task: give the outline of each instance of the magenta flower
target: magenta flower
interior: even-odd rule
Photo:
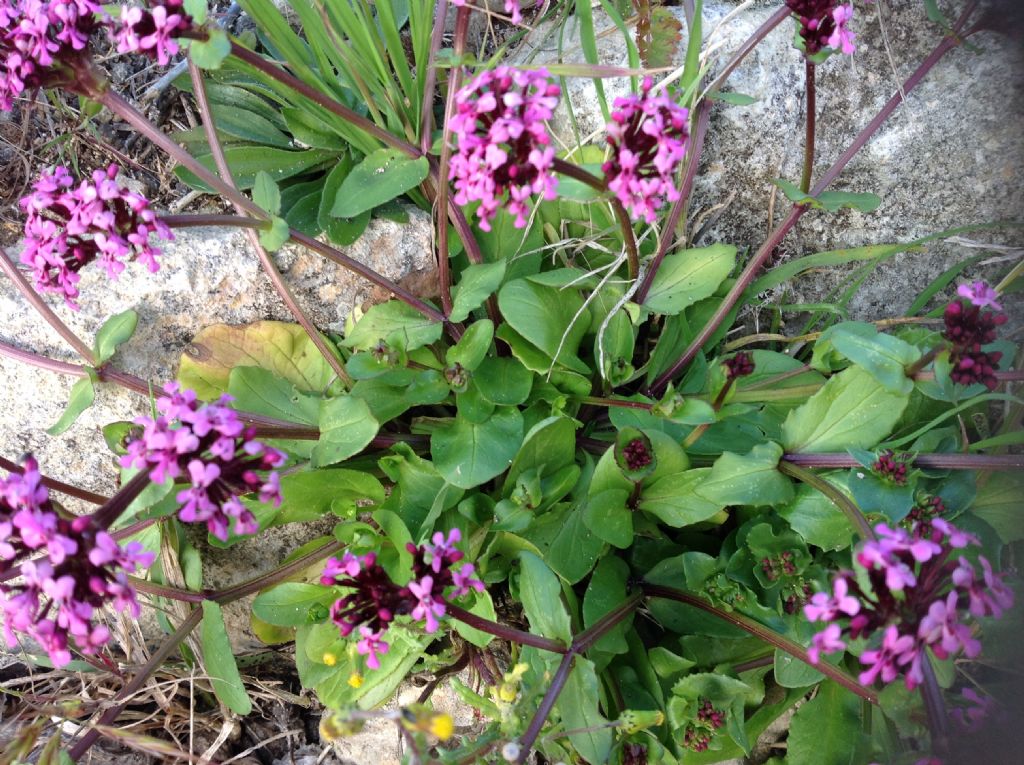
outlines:
[[[984,281],[977,281],[969,285],[963,284],[958,287],[957,295],[969,301],[973,305],[980,308],[989,307],[996,311],[1002,311],[1002,306],[998,301],[999,293]]]
[[[786,0],[786,4],[797,17],[800,25],[799,32],[807,55],[812,56],[820,52],[823,48],[828,47],[846,54],[852,54],[855,50],[854,40],[855,34],[847,28],[853,14],[853,4],[841,5],[835,0]]]
[[[364,626],[360,628],[360,634],[362,638],[357,644],[357,650],[360,655],[368,655],[367,666],[372,669],[379,669],[380,665],[378,655],[382,655],[388,652],[389,648],[389,644],[381,639],[383,635],[383,631],[377,633]]]
[[[853,16],[853,4],[840,5],[831,12],[835,27],[828,40],[828,46],[836,50],[848,55],[855,53],[855,34],[846,27]]]
[[[26,90],[71,84],[86,73],[85,51],[91,35],[99,25],[97,15],[104,15],[101,6],[92,0],[0,0],[0,81],[0,110],[8,111],[13,108],[13,100]]]
[[[674,178],[675,171],[685,156],[688,143],[688,110],[677,105],[665,94],[651,96],[653,81],[648,77],[643,82],[640,94],[616,98],[611,122],[606,127],[608,143],[613,155],[602,167],[609,189],[616,195],[633,219],[655,223],[657,210],[667,201],[675,201],[680,196]]]
[[[173,381],[163,388],[168,395],[157,398],[156,407],[160,414],[155,418],[142,417],[135,420],[143,429],[142,435],[128,444],[127,453],[121,460],[122,466],[148,469],[152,480],[158,483],[187,476],[191,486],[175,495],[180,504],[179,517],[184,522],[205,522],[210,533],[219,539],[227,540],[232,519],[235,534],[252,534],[259,529],[253,514],[238,500],[238,495],[258,492],[260,501],[281,504],[280,486],[275,472],[263,478],[256,471],[269,471],[285,462],[284,454],[255,440],[252,430],[246,428],[236,413],[227,406],[232,397],[224,395],[217,403],[199,404],[193,391],[182,390]]]
[[[33,186],[34,192],[20,200],[20,204],[26,212],[25,235],[26,242],[20,261],[32,268],[37,290],[63,294],[66,304],[77,310],[79,271],[86,265],[98,259],[110,279],[116,279],[129,259],[137,259],[154,272],[160,269],[156,259],[161,251],[149,244],[151,233],[167,240],[173,239],[173,234],[156,216],[145,198],[118,185],[115,179],[119,169],[115,164],[106,169],[93,171],[92,181],[83,181],[77,185],[68,168],[57,167],[51,172],[45,172]]]
[[[860,661],[869,667],[860,677],[866,685],[879,677],[888,684],[902,671],[909,690],[923,682],[923,665],[928,647],[942,660],[962,654],[974,659],[982,649],[966,617],[999,616],[1013,604],[1013,594],[981,555],[982,577],[964,557],[952,562],[951,553],[966,546],[978,546],[980,541],[941,518],[928,514],[909,530],[892,529],[881,523],[875,529],[879,539],[863,543],[854,560],[865,571],[864,577],[841,571],[833,584],[833,595],[816,593],[804,609],[808,620],[828,623],[824,630],[815,635],[808,653],[813,664],[818,662],[821,654],[845,649],[844,636],[875,641],[881,633],[882,645],[863,652]]]
[[[866,686],[874,683],[879,674],[884,683],[892,682],[898,674],[900,666],[910,663],[916,653],[914,639],[909,635],[901,635],[896,626],[889,626],[885,631],[881,647],[877,650],[865,651],[860,658],[861,663],[871,666],[859,675],[859,681]]]
[[[408,589],[417,598],[417,603],[411,612],[412,618],[425,621],[425,630],[429,633],[437,632],[439,625],[436,617],[444,616],[446,611],[444,602],[434,596],[433,576],[427,575],[419,582],[409,582]]]
[[[150,9],[135,7],[123,7],[119,22],[112,23],[110,33],[119,53],[140,53],[156,60],[159,65],[167,65],[172,57],[178,53],[179,47],[173,38],[192,29],[193,20],[183,9],[183,0],[149,0]]]
[[[21,579],[0,582],[0,609],[3,615],[3,630],[9,648],[19,645],[19,634],[35,640],[47,653],[55,666],[62,667],[71,661],[71,643],[83,654],[94,654],[110,640],[109,630],[95,619],[106,605],[138,617],[141,610],[127,575],[152,564],[153,556],[135,542],[121,546],[88,516],[70,518],[60,515],[50,501],[34,459],[25,459],[23,475],[13,473],[0,482],[0,574],[6,574],[20,564]]]
[[[387,652],[387,644],[380,641],[396,617],[407,615],[423,623],[426,633],[436,632],[440,625],[438,619],[446,614],[448,600],[467,594],[471,588],[483,592],[484,584],[473,577],[474,567],[467,563],[455,566],[465,555],[453,545],[462,538],[458,529],[454,529],[446,536],[440,532],[435,533],[432,544],[406,545],[413,557],[412,578],[405,587],[395,583],[379,564],[375,552],[357,557],[347,550],[342,557],[328,559],[320,580],[323,585],[344,587],[350,592],[337,600],[331,607],[331,619],[338,627],[342,636],[347,637],[358,629],[363,639],[356,647],[360,654],[372,656],[367,665],[375,669],[375,654]]]
[[[526,202],[536,193],[553,200],[557,182],[551,171],[554,155],[546,125],[558,103],[561,88],[549,81],[547,70],[523,71],[504,65],[495,69],[482,72],[455,95],[455,111],[449,123],[456,140],[456,150],[451,158],[449,177],[454,182],[456,203],[462,205],[475,201],[481,202],[477,214],[482,230],[490,231],[490,223],[503,203],[515,218],[515,227],[525,227],[529,209]]]
[[[984,352],[982,346],[996,341],[998,327],[1008,322],[1005,314],[984,311],[977,305],[966,306],[959,301],[952,301],[944,311],[945,330],[942,335],[950,344],[950,361],[953,366],[950,376],[954,382],[965,385],[980,383],[992,391],[997,387],[998,381],[994,373],[998,370],[1002,352]]]

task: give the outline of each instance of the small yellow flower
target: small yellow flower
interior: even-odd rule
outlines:
[[[330,711],[321,717],[319,728],[321,739],[328,742],[358,733],[364,728],[365,720],[348,719],[341,713]]]
[[[447,741],[454,733],[454,722],[451,716],[445,713],[434,714],[429,725],[429,732],[442,741]]]
[[[323,654],[322,659],[322,663],[328,666],[334,666],[337,662],[337,655],[332,652],[328,651]]]
[[[363,685],[364,681],[364,677],[358,672],[352,672],[347,681],[350,687],[358,689]]]

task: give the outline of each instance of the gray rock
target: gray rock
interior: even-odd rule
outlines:
[[[107,317],[133,307],[140,315],[137,334],[119,350],[113,364],[158,386],[174,376],[180,356],[200,329],[214,323],[242,324],[263,319],[291,320],[289,314],[265,277],[242,232],[219,229],[178,230],[175,242],[165,244],[159,273],[151,274],[140,264],[130,264],[117,282],[108,282],[100,268],[88,267],[82,271],[80,311],[71,311],[57,298],[47,300],[56,312],[88,344]],[[102,438],[101,428],[109,422],[132,419],[148,411],[145,398],[109,385],[98,385],[95,404],[63,435],[51,438],[44,431],[59,418],[74,380],[0,356],[0,378],[4,383],[0,403],[0,442],[4,456],[13,460],[30,451],[37,456],[43,473],[107,495],[116,490],[117,465]],[[372,287],[340,266],[298,248],[288,248],[276,256],[288,282],[318,328],[339,330],[353,307],[370,296]],[[432,263],[429,215],[410,208],[408,225],[374,219],[362,238],[344,252],[396,280],[413,271],[427,271]],[[223,586],[271,569],[291,550],[329,530],[312,525],[279,528],[253,542],[243,542],[227,551],[204,550],[205,570],[210,586]],[[40,319],[6,278],[0,277],[0,340],[60,360],[80,363],[55,332]],[[229,629],[238,647],[253,646],[247,603],[241,602],[226,610]],[[13,248],[8,257],[17,260],[19,248]],[[67,502],[72,509],[83,510],[82,504]]]
[[[1014,127],[1024,109],[1024,53],[1008,39],[985,31],[971,40],[984,51],[953,50],[935,67],[830,188],[879,194],[883,204],[872,214],[809,212],[783,243],[783,258],[854,246],[903,242],[958,226],[1019,218],[1024,206],[1024,133]],[[756,250],[790,206],[771,181],[779,177],[798,182],[803,159],[804,77],[801,55],[792,47],[793,22],[785,21],[735,71],[724,88],[758,98],[751,106],[714,105],[690,211],[691,225],[701,226],[715,206],[728,204],[704,230],[702,242],[725,241]],[[815,174],[818,178],[941,39],[940,28],[926,20],[921,3],[858,5],[854,21],[858,50],[854,57],[834,56],[818,69],[818,131]],[[935,243],[914,254],[899,255],[878,267],[851,303],[852,316],[875,319],[906,310],[918,291],[957,261],[984,251],[953,243]],[[704,46],[720,44],[712,55],[712,72],[720,68],[738,47],[781,3],[761,3],[739,10],[734,2],[710,0],[704,3]],[[572,78],[567,88],[581,136],[603,140],[603,117],[591,82]],[[797,281],[783,298],[788,303],[821,301],[849,270],[837,269]],[[557,61],[557,29],[540,27],[516,56],[517,61],[538,64]],[[600,64],[627,66],[626,47],[615,31],[598,38]],[[563,45],[565,62],[583,62],[577,30],[569,23]],[[564,105],[551,126],[559,141],[570,146],[576,143]],[[609,102],[627,88],[625,80],[603,80]],[[983,244],[1004,242],[1000,232],[973,234],[970,238]],[[604,14],[594,10],[597,33],[614,27]],[[995,274],[998,269],[976,268],[966,273],[973,278]],[[671,8],[685,26],[685,18],[681,8]],[[731,11],[737,14],[718,26]]]

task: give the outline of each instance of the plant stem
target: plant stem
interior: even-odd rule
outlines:
[[[448,7],[448,0],[436,0],[434,23],[432,30],[428,63],[424,77],[423,101],[421,106],[420,135],[420,152],[425,155],[429,153],[432,145],[433,123],[433,105],[437,71],[436,60],[437,53],[442,47]]]
[[[343,549],[344,545],[337,541],[332,541],[288,563],[273,570],[227,588],[218,592],[210,592],[206,598],[223,605],[230,603],[257,592],[267,587],[284,581],[330,555]]]
[[[935,469],[990,470],[1017,470],[1024,469],[1024,454],[999,454],[989,455],[946,453],[912,455],[911,464],[917,467]],[[781,460],[790,465],[808,468],[840,468],[859,467],[860,463],[850,455],[843,453],[785,453]]]
[[[584,396],[577,399],[580,403],[585,404],[601,406],[640,409],[649,411],[652,408],[653,404],[645,402],[622,400],[602,397]]]
[[[643,278],[634,298],[634,302],[641,305],[645,301],[656,274],[664,258],[676,240],[676,230],[687,206],[699,164],[705,137],[707,133],[712,102],[706,99],[700,103],[696,127],[688,153],[686,169],[680,188],[679,198],[674,202],[664,227],[658,249]]]
[[[132,502],[150,483],[149,471],[143,469],[134,476],[128,483],[121,487],[115,495],[91,514],[92,521],[98,528],[107,529],[119,518]]]
[[[90,365],[94,362],[93,352],[56,314],[28,282],[17,268],[9,259],[4,251],[0,248],[0,268],[11,280],[17,289],[52,328]]]
[[[376,285],[392,293],[401,300],[431,320],[441,322],[446,320],[444,314],[415,296],[407,290],[359,262],[345,255],[333,247],[291,228],[290,235],[292,240],[314,251],[319,253],[359,275]]]
[[[267,227],[267,221],[252,217],[222,214],[187,214],[185,215],[166,215],[158,216],[159,220],[172,229],[183,228],[215,226],[234,227],[261,229]]]
[[[93,504],[100,505],[108,502],[110,498],[57,480],[46,476],[41,476],[41,484],[49,489],[62,493]],[[0,455],[0,468],[12,473],[23,474],[25,469],[16,463],[6,459]]]
[[[816,489],[830,500],[844,513],[851,524],[858,532],[862,539],[867,540],[875,539],[875,534],[870,524],[856,504],[831,483],[807,469],[798,466],[784,459],[779,461],[778,468],[779,472],[792,477]]]
[[[260,261],[262,267],[285,306],[300,325],[328,365],[347,388],[351,388],[353,383],[337,353],[329,345],[298,303],[267,251],[263,246],[256,231],[250,228],[245,232]],[[223,181],[237,190],[217,133],[202,74],[190,58],[188,66],[193,86],[193,91],[200,113],[210,149],[219,173]],[[245,210],[236,202],[235,207],[240,215]]]
[[[200,603],[208,598],[204,593],[191,591],[171,586],[159,584],[132,576],[128,576],[129,583],[140,592],[182,602]]]
[[[743,270],[719,307],[676,362],[651,385],[650,393],[656,397],[674,377],[688,365],[729,314],[777,246],[807,210],[807,205],[795,204],[787,216],[772,233]],[[906,95],[914,89],[947,52],[960,45],[961,39],[953,35],[946,35],[904,84],[902,89],[896,92],[808,193],[815,197],[825,190],[902,102]],[[967,18],[961,17],[960,25]]]
[[[48,358],[34,352],[21,349],[0,340],[0,355],[59,374],[68,374],[84,378],[87,374],[84,367],[80,365]]]
[[[639,257],[632,224],[626,211],[620,200],[613,196],[609,199],[621,229],[627,256],[628,270],[630,279],[636,279],[639,274]],[[556,157],[552,163],[552,169],[556,172],[582,182],[602,194],[608,190],[606,180],[595,175],[578,166]]]
[[[800,190],[806,194],[809,190],[814,161],[815,139],[816,109],[816,98],[815,65],[810,59],[805,57],[806,109],[806,127],[803,170],[800,183]]]
[[[451,603],[446,603],[446,610],[448,615],[475,629],[488,633],[506,641],[530,646],[558,654],[566,654],[569,649],[560,641],[551,639],[509,627],[473,614]]]
[[[826,662],[812,663],[805,649],[797,643],[775,632],[749,617],[734,611],[724,611],[700,597],[669,587],[644,583],[642,587],[646,596],[672,600],[692,606],[717,617],[743,630],[812,667],[860,697],[875,705],[879,703],[877,694],[857,681],[844,671]]]
[[[547,718],[550,714],[556,701],[569,677],[576,656],[575,652],[568,652],[563,656],[554,676],[525,732],[519,741],[520,749],[519,755],[515,762],[520,765],[525,762]]]
[[[924,354],[915,362],[909,365],[905,369],[905,375],[912,379],[937,357],[938,354],[944,350],[947,346],[943,344],[934,347]]]
[[[758,27],[733,55],[729,61],[704,92],[712,94],[718,91],[732,73],[752,50],[779,24],[792,14],[788,7],[782,7]]]
[[[202,618],[202,610],[196,608],[190,614],[174,633],[164,640],[160,647],[132,679],[129,683],[122,688],[113,699],[114,705],[108,708],[99,719],[97,725],[105,726],[114,722],[126,705],[129,698],[144,686],[151,674],[161,667],[163,663],[200,622]],[[70,759],[77,762],[89,749],[100,736],[100,732],[94,727],[85,733],[69,752]]]
[[[563,657],[549,686],[526,731],[518,742],[521,748],[516,763],[524,763],[556,701],[567,681],[576,656],[581,655],[605,634],[616,626],[626,617],[635,611],[642,601],[643,593],[638,591],[574,638],[572,644]]]
[[[233,203],[255,217],[265,220],[270,216],[247,197],[219,178],[165,134],[130,103],[113,90],[107,89],[92,96],[96,101],[124,120],[136,130],[170,156],[174,161],[187,169],[195,175],[204,183]]]

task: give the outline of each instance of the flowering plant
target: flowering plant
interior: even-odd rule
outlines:
[[[293,2],[289,20],[263,0],[238,0],[260,34],[229,34],[198,0],[132,2],[117,13],[86,0],[0,0],[0,109],[21,109],[38,88],[60,88],[113,114],[174,159],[181,181],[221,196],[232,212],[172,215],[128,187],[120,169],[43,168],[21,205],[26,233],[19,266],[0,256],[0,269],[83,359],[75,365],[0,340],[2,356],[80,378],[54,435],[72,427],[102,386],[117,385],[147,397],[149,413],[103,429],[120,471],[118,492],[103,497],[41,472],[35,459],[0,461],[0,600],[8,645],[58,667],[111,669],[120,689],[69,747],[81,759],[197,627],[197,642],[180,651],[192,674],[211,678],[205,702],[244,719],[254,710],[221,610],[240,606],[267,645],[294,644],[295,678],[325,709],[319,735],[332,741],[379,717],[397,724],[412,762],[483,762],[702,763],[746,757],[786,736],[787,763],[898,761],[957,757],[951,725],[969,735],[997,718],[1001,661],[987,658],[1001,619],[1014,609],[1013,548],[1024,536],[998,499],[1019,489],[1019,418],[1017,348],[1005,339],[1022,266],[967,283],[957,269],[928,284],[905,317],[846,322],[845,305],[811,306],[807,331],[759,330],[760,295],[799,273],[879,256],[872,245],[777,261],[783,240],[806,213],[873,212],[878,197],[827,189],[898,105],[972,33],[973,4],[815,184],[816,71],[851,56],[867,37],[850,2],[787,0],[715,74],[702,49],[702,3],[687,3],[687,64],[659,83],[660,68],[490,65],[466,54],[469,20],[481,5],[457,1],[451,48],[444,47],[448,2]],[[96,260],[110,278],[130,279],[133,259],[152,271],[177,268],[156,246],[179,228],[212,225],[244,228],[266,274],[297,322],[207,328],[202,352],[183,355],[176,380],[154,385],[121,369],[118,353],[141,319],[133,310],[109,318],[89,347],[39,294],[56,293],[72,309],[96,305],[80,274]],[[776,182],[793,204],[749,258],[717,234],[705,247],[687,214],[721,86],[762,39],[781,24],[794,28],[806,109],[801,182]],[[390,298],[353,312],[341,333],[321,333],[292,294],[270,253],[288,244],[307,248],[379,286]],[[400,199],[435,214],[436,278],[428,291],[386,278],[343,250]],[[169,138],[107,81],[93,50],[103,46],[166,66],[183,54],[201,128]],[[264,572],[215,589],[203,575],[200,552],[305,522],[309,541]],[[630,90],[605,105],[603,129],[571,148],[552,135],[576,77],[620,77]],[[104,611],[138,616],[152,603],[170,634],[143,667],[118,648]],[[637,32],[647,65],[665,36],[664,15],[639,2]],[[466,729],[428,704],[435,688],[446,681],[476,721]],[[381,711],[408,675],[432,676],[414,703]],[[503,8],[524,35],[550,11],[507,0]],[[51,491],[98,505],[77,515],[57,505]],[[575,4],[580,25],[593,37],[590,4]],[[886,248],[906,251],[961,229]],[[45,725],[41,721],[24,738],[29,752]],[[785,734],[771,732],[794,709]]]

